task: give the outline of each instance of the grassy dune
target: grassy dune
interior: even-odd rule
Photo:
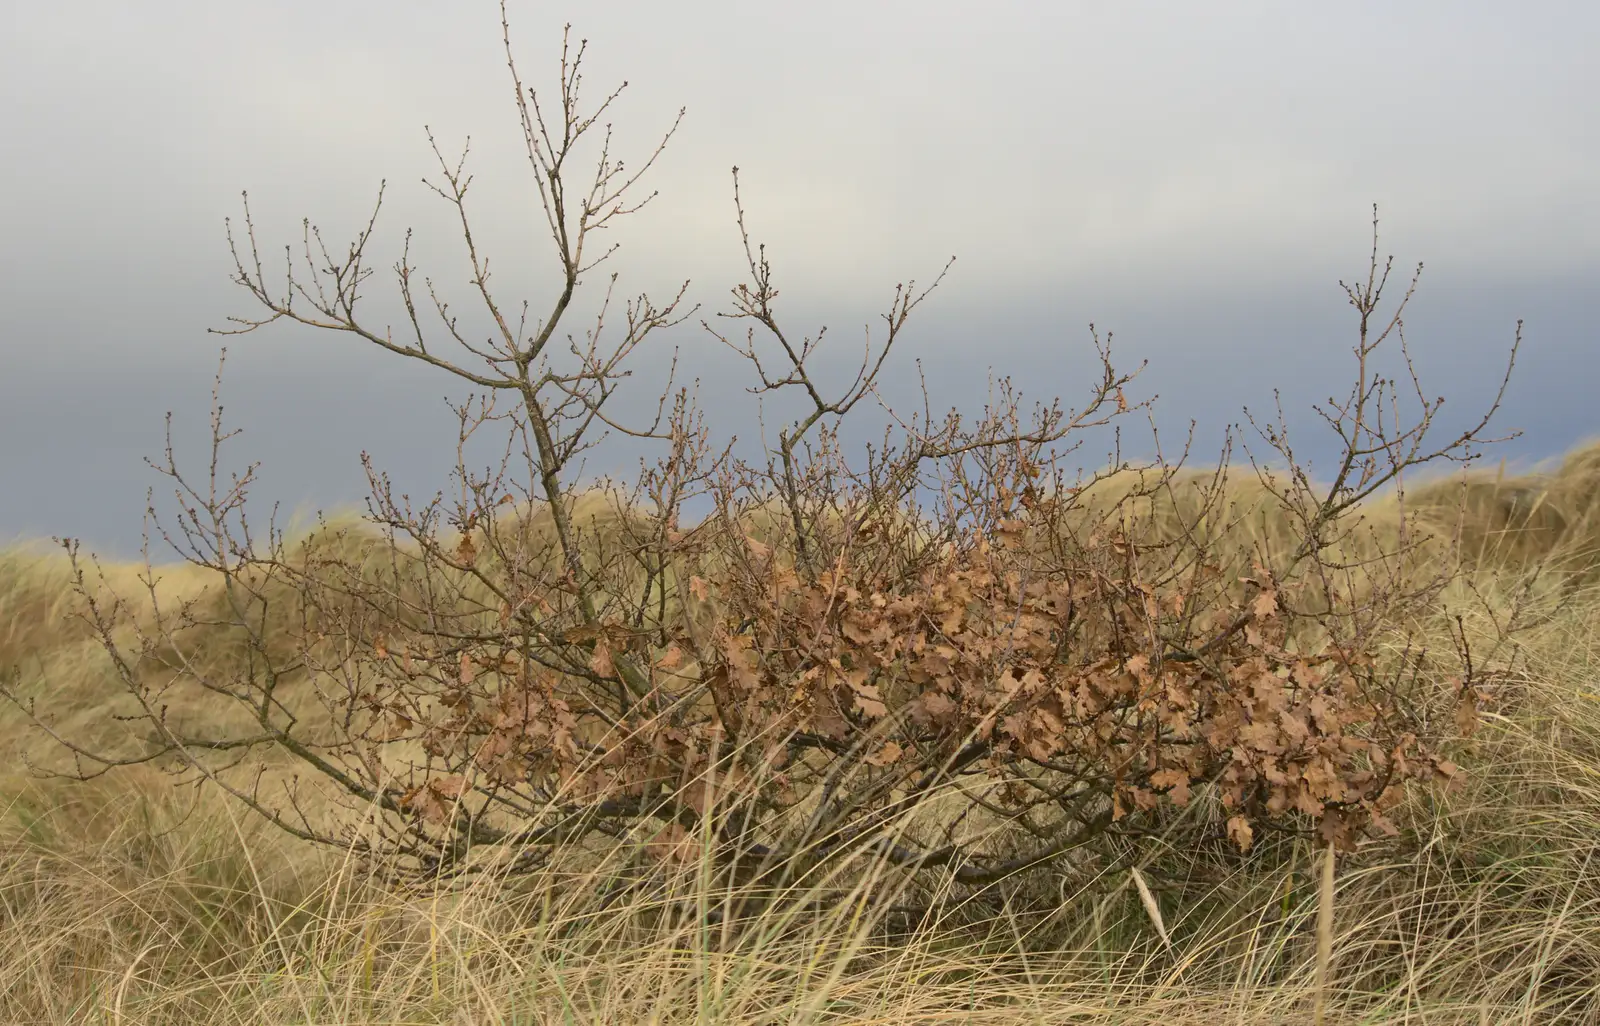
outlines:
[[[1152,898],[1171,944],[1165,944],[1132,879],[1062,880],[1061,909],[1071,940],[1042,949],[1002,920],[985,934],[930,931],[893,939],[865,929],[848,901],[816,920],[762,923],[736,936],[700,914],[718,901],[713,887],[690,873],[667,898],[600,907],[594,893],[615,862],[592,851],[503,892],[399,893],[373,885],[336,853],[301,848],[205,790],[176,789],[154,769],[112,774],[88,784],[30,778],[23,761],[60,766],[61,753],[7,704],[0,711],[0,1022],[83,1023],[1167,1023],[1310,1023],[1316,947],[1317,869],[1309,851],[1288,846],[1225,863],[1174,853]],[[1332,1023],[1582,1023],[1600,1019],[1600,538],[1600,444],[1577,450],[1548,471],[1436,479],[1359,511],[1378,539],[1394,538],[1404,513],[1432,560],[1462,559],[1469,573],[1443,600],[1486,652],[1494,621],[1520,602],[1530,625],[1493,656],[1509,673],[1482,727],[1452,755],[1468,770],[1457,788],[1418,794],[1400,820],[1413,845],[1375,845],[1340,862],[1335,899]],[[109,715],[119,703],[107,655],[73,612],[66,561],[43,548],[0,553],[0,659],[64,734],[102,744],[140,745]],[[1217,527],[1219,543],[1246,567],[1253,548],[1280,549],[1290,536],[1282,513],[1246,474],[1226,486],[1236,517]],[[1199,474],[1142,503],[1138,530],[1161,536],[1209,478]],[[191,567],[158,568],[157,601],[215,600],[215,582]],[[380,539],[351,522],[344,532],[310,539],[381,573]],[[136,567],[108,566],[98,572],[117,593],[149,602]],[[221,635],[186,639],[193,657],[226,660],[237,640]],[[593,532],[628,530],[595,499],[579,519]],[[1416,624],[1445,653],[1450,621],[1438,611]],[[173,716],[205,719],[212,706],[176,696]],[[1099,501],[1129,483],[1108,480]]]

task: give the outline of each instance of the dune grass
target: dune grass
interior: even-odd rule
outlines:
[[[0,1021],[54,1023],[1167,1023],[1311,1023],[1317,974],[1319,856],[1295,845],[1264,846],[1249,859],[1170,851],[1143,877],[1081,879],[1062,872],[1059,914],[1047,928],[998,918],[985,929],[890,931],[844,899],[817,915],[736,925],[706,914],[726,897],[691,869],[654,892],[604,898],[626,853],[587,849],[508,888],[475,886],[458,893],[401,892],[364,879],[351,859],[297,845],[206,790],[179,789],[153,768],[112,774],[88,784],[30,778],[22,759],[49,765],[61,755],[10,707],[0,707],[0,742],[11,770],[0,783]],[[1577,450],[1555,468],[1514,476],[1491,472],[1418,484],[1404,505],[1436,542],[1429,559],[1461,558],[1469,571],[1423,628],[1443,652],[1455,620],[1484,651],[1513,606],[1526,625],[1492,657],[1505,670],[1481,727],[1452,754],[1467,771],[1454,788],[1417,793],[1399,818],[1403,843],[1374,842],[1336,866],[1328,1023],[1586,1023],[1600,1013],[1600,588],[1600,445]],[[0,658],[64,733],[118,743],[113,679],[98,642],[76,622],[63,558],[22,547],[0,555]],[[1239,515],[1223,541],[1239,555],[1287,537],[1279,515],[1247,481],[1227,486]],[[213,599],[214,583],[201,570],[160,567],[159,599]],[[321,538],[375,573],[382,563],[377,537],[345,522],[346,533]],[[1162,531],[1162,501],[1181,505],[1199,478],[1149,501],[1142,530]],[[143,594],[136,567],[105,566],[105,583],[131,599]],[[1402,510],[1392,497],[1362,510],[1378,532],[1394,532]],[[193,648],[227,659],[227,638],[194,637]],[[208,716],[199,702],[176,715]]]

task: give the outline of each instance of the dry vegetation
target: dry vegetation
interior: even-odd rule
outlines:
[[[1145,871],[1172,947],[1164,946],[1128,872],[1060,880],[1064,930],[1050,945],[1034,944],[1003,916],[978,933],[927,931],[885,943],[843,902],[824,917],[729,943],[711,910],[726,898],[718,885],[688,872],[659,892],[601,912],[594,896],[614,868],[600,858],[546,866],[508,890],[477,885],[462,892],[398,892],[367,881],[349,859],[291,842],[207,792],[175,788],[167,776],[147,769],[86,784],[13,777],[6,783],[0,945],[4,1021],[81,1022],[625,1022],[925,1021],[929,1022],[1309,1022],[1314,975],[1317,870],[1310,845],[1290,845],[1256,861],[1174,851]],[[1582,1022],[1592,1017],[1600,942],[1600,894],[1591,857],[1600,822],[1600,699],[1592,689],[1599,664],[1600,594],[1547,571],[1521,599],[1527,578],[1498,563],[1459,582],[1448,608],[1476,608],[1463,622],[1474,640],[1499,636],[1490,616],[1522,600],[1530,626],[1518,634],[1519,658],[1473,738],[1454,753],[1465,769],[1455,788],[1418,796],[1397,817],[1415,836],[1404,848],[1371,843],[1341,862],[1334,909],[1334,1022]],[[35,694],[48,690],[62,730],[80,737],[111,731],[103,711],[118,687],[106,655],[84,626],[67,618],[74,606],[64,556],[14,551],[4,557],[5,657]],[[1596,533],[1581,523],[1582,495],[1600,493],[1590,448],[1547,477],[1472,478],[1476,519],[1465,533],[1491,537],[1526,494],[1546,496],[1569,526],[1558,534],[1514,540],[1533,564],[1595,567]],[[44,764],[60,754],[13,710],[3,718],[6,745]],[[162,568],[171,599],[204,596],[215,584],[178,566]],[[1453,510],[1458,484],[1443,481],[1415,497]],[[1426,639],[1448,650],[1450,622],[1439,616]],[[125,588],[139,570],[114,567],[105,576]],[[182,711],[203,723],[204,705]]]
[[[1143,409],[1106,349],[1083,406],[1024,409],[1009,392],[976,419],[919,412],[857,460],[838,426],[895,366],[890,353],[929,291],[900,286],[854,381],[836,390],[814,374],[819,337],[793,337],[779,317],[766,251],[751,244],[735,176],[735,212],[750,271],[724,316],[750,331],[705,326],[748,364],[755,391],[801,398],[762,460],[739,460],[710,439],[688,390],[666,383],[649,424],[633,423],[610,402],[637,347],[695,312],[640,297],[563,348],[559,324],[597,263],[592,234],[638,207],[629,195],[667,141],[625,172],[602,119],[617,93],[586,113],[580,94],[582,47],[563,48],[557,104],[516,85],[517,108],[559,266],[553,305],[543,319],[501,304],[471,238],[463,167],[441,158],[437,193],[460,213],[478,313],[471,328],[402,255],[396,267],[405,331],[369,320],[362,305],[377,215],[340,259],[310,225],[280,287],[265,273],[254,223],[232,234],[237,280],[264,312],[236,330],[295,320],[431,365],[469,386],[453,498],[415,508],[372,468],[370,510],[288,537],[246,519],[251,474],[194,481],[166,454],[180,512],[159,535],[183,560],[163,565],[102,566],[75,544],[0,554],[0,738],[14,772],[0,787],[0,1020],[22,1022],[1463,1022],[1593,1022],[1600,939],[1592,839],[1600,835],[1600,698],[1592,692],[1600,601],[1600,446],[1528,476],[1424,468],[1473,461],[1489,420],[1435,444],[1434,412],[1413,371],[1379,251],[1347,293],[1357,319],[1350,394],[1318,412],[1345,449],[1326,481],[1307,475],[1282,424],[1251,424],[1273,462],[1195,470],[1180,457],[1068,476],[1077,439]],[[604,430],[656,446],[660,459],[627,485],[577,486],[580,457]],[[486,427],[507,432],[498,470],[469,472],[467,450]],[[230,436],[214,414],[214,456]]]

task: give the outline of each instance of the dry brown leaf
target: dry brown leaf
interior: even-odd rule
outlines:
[[[863,760],[866,764],[877,767],[884,767],[898,762],[903,754],[903,749],[897,742],[890,740],[876,753]]]
[[[598,676],[603,677],[612,677],[615,672],[614,660],[609,645],[606,641],[602,640],[596,643],[588,665],[590,670]]]
[[[443,798],[456,799],[466,790],[466,778],[460,774],[453,774],[430,782],[429,786]]]
[[[1248,851],[1253,843],[1253,829],[1249,823],[1243,816],[1236,815],[1228,819],[1226,826],[1227,834],[1239,847],[1241,851]]]
[[[859,684],[851,686],[855,696],[855,707],[865,716],[872,719],[877,719],[887,715],[888,709],[877,687],[869,684]]]
[[[1158,771],[1150,776],[1150,781],[1153,787],[1166,789],[1173,802],[1181,807],[1187,805],[1191,798],[1191,775],[1182,769],[1170,768]]]

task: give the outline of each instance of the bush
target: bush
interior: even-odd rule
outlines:
[[[557,106],[541,106],[511,68],[517,108],[561,274],[552,308],[529,333],[489,287],[488,264],[472,241],[463,167],[440,156],[436,192],[460,213],[475,293],[496,335],[475,343],[430,286],[422,298],[408,252],[395,269],[413,341],[368,324],[360,301],[377,214],[339,259],[309,227],[303,261],[279,288],[266,280],[246,199],[244,237],[229,232],[238,283],[264,311],[234,329],[248,333],[283,319],[349,336],[448,373],[485,394],[461,406],[461,445],[491,422],[507,430],[506,458],[492,475],[457,467],[457,499],[414,509],[369,462],[371,530],[330,523],[296,546],[272,528],[259,540],[244,515],[252,477],[193,483],[166,457],[182,511],[166,542],[218,581],[205,598],[158,610],[128,644],[128,603],[89,584],[76,542],[67,542],[89,625],[108,650],[148,745],[123,752],[63,740],[88,774],[149,761],[209,781],[297,838],[351,849],[403,878],[529,872],[593,843],[636,846],[637,884],[685,864],[791,896],[871,879],[886,906],[929,908],[943,894],[977,895],[1054,863],[1086,872],[1141,863],[1161,846],[1227,844],[1247,851],[1263,831],[1310,835],[1345,850],[1385,819],[1408,785],[1452,777],[1440,723],[1468,730],[1483,693],[1469,658],[1443,698],[1420,684],[1426,652],[1393,635],[1452,580],[1449,532],[1409,516],[1385,532],[1362,520],[1362,504],[1427,462],[1472,459],[1490,418],[1436,446],[1426,441],[1438,404],[1415,393],[1416,418],[1402,425],[1395,382],[1376,370],[1381,354],[1403,344],[1404,299],[1379,312],[1392,265],[1373,250],[1363,279],[1345,289],[1358,318],[1355,379],[1346,400],[1319,411],[1345,447],[1333,476],[1318,486],[1296,459],[1285,424],[1252,424],[1279,465],[1255,467],[1248,489],[1223,461],[1209,480],[1164,457],[1069,481],[1064,463],[1085,433],[1144,409],[1096,334],[1101,371],[1080,408],[1023,407],[1009,386],[980,418],[911,416],[861,463],[840,443],[839,424],[876,391],[911,317],[936,287],[900,286],[851,387],[830,393],[811,372],[821,336],[798,338],[780,321],[767,253],[751,243],[735,168],[733,201],[751,279],[734,288],[726,318],[744,322],[743,338],[706,328],[748,363],[755,391],[799,396],[804,409],[757,461],[739,459],[711,439],[688,389],[666,381],[649,424],[627,423],[614,402],[634,350],[684,318],[687,285],[663,306],[639,295],[610,330],[612,276],[594,329],[564,352],[553,344],[578,288],[612,252],[592,255],[593,235],[644,204],[634,191],[678,126],[635,166],[615,159],[608,126],[590,179],[573,183],[577,155],[621,90],[585,114],[579,87],[584,48],[563,46]],[[660,458],[627,487],[580,488],[576,460],[606,430],[660,446]],[[247,760],[262,752],[293,768],[271,775]],[[214,713],[185,721],[168,710],[199,705]],[[216,408],[212,454],[227,439]]]

